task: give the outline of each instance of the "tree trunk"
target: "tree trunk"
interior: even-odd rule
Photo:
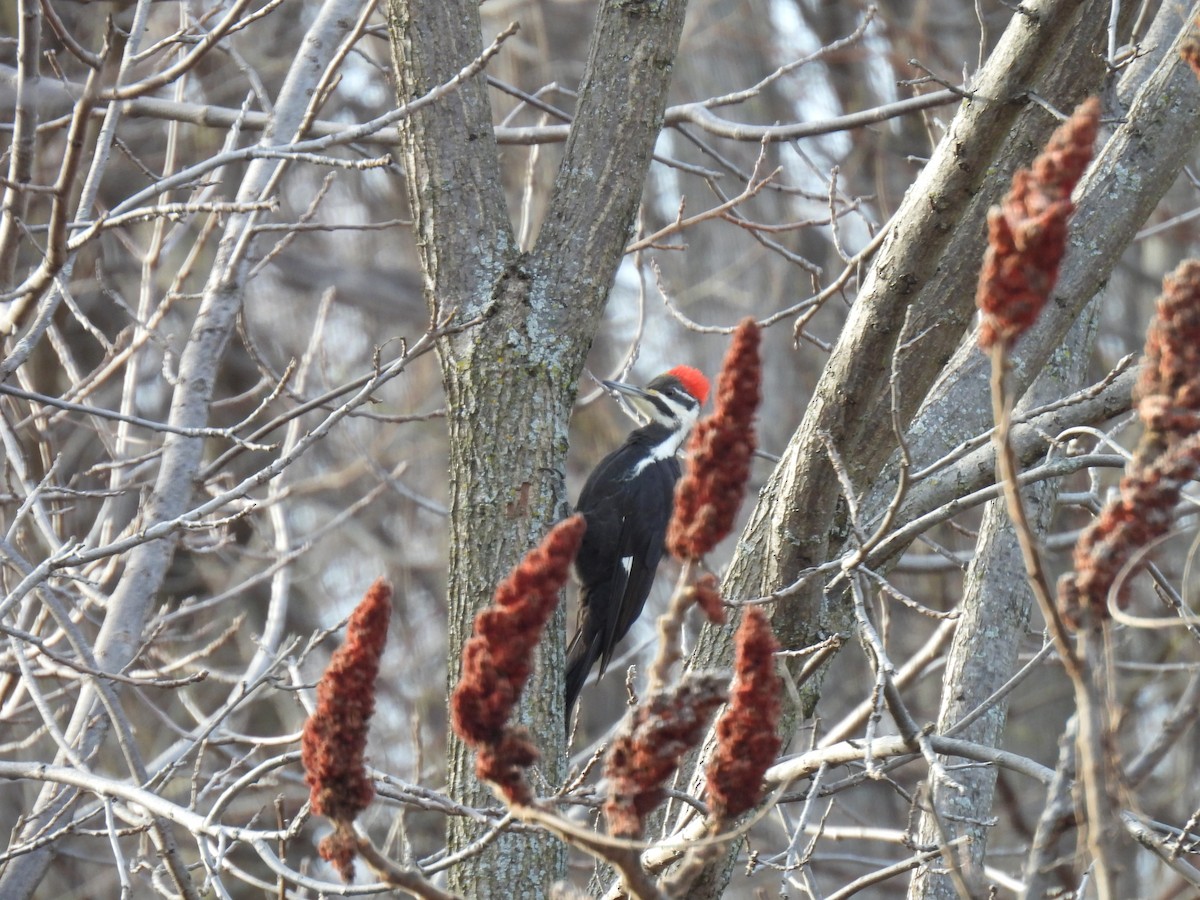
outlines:
[[[913,415],[960,341],[974,314],[973,296],[979,265],[963,265],[962,260],[983,260],[985,210],[998,199],[1018,165],[1028,164],[1058,122],[1020,99],[1031,89],[1067,110],[1098,86],[1102,66],[1093,65],[1101,29],[1079,24],[1097,22],[1104,7],[1098,1],[1079,5],[1045,2],[1016,16],[974,86],[976,99],[965,102],[929,163],[907,195],[875,260],[801,425],[788,446],[744,532],[724,585],[728,598],[741,601],[791,585],[805,568],[823,563],[840,547],[839,483],[832,470],[822,434],[830,436],[860,491],[874,484],[890,448],[879,436],[890,433],[890,361],[900,340],[921,336],[915,350],[900,354],[897,384],[902,425]],[[823,582],[814,578],[804,590],[777,605],[773,620],[783,645],[796,649],[813,642],[824,628],[841,629],[847,624],[839,609],[822,610]],[[709,629],[696,652],[697,665],[718,665],[728,658],[728,634]],[[1060,61],[1052,67],[1039,65],[1037,59]],[[900,335],[908,314],[908,333]]]
[[[568,421],[584,359],[626,245],[661,122],[685,8],[682,0],[633,5],[610,1],[601,5],[572,128],[541,231],[531,254],[520,253],[505,204],[485,79],[477,74],[403,122],[401,135],[427,300],[434,317],[454,316],[463,329],[440,340],[439,350],[447,399],[450,446],[449,682],[456,683],[474,614],[489,601],[496,584],[519,558],[567,509],[564,479]],[[388,14],[402,103],[449,81],[482,53],[476,2],[431,3],[391,0]],[[473,863],[452,869],[451,887],[470,896],[543,897],[565,870],[565,848],[559,841],[506,834]],[[558,611],[540,665],[529,682],[520,716],[546,754],[541,774],[551,786],[563,780],[562,638],[565,616]],[[476,807],[488,805],[489,792],[474,779],[474,756],[454,735],[449,737],[449,788],[455,799]],[[477,824],[456,818],[449,826],[449,852],[458,852],[482,835]]]
[[[972,563],[967,573],[957,628],[947,660],[936,729],[938,734],[948,734],[960,719],[980,706],[1013,675],[1034,602],[1025,573],[1025,567],[1003,497],[987,503]],[[953,778],[965,789],[959,793],[944,785],[932,785],[931,809],[924,809],[918,825],[918,846],[934,846],[968,834],[971,841],[948,861],[918,868],[909,886],[909,900],[957,900],[959,892],[947,866],[955,866],[974,895],[987,894],[982,874],[997,770],[989,765],[953,769]],[[1095,336],[1096,304],[1079,321],[1024,398],[1017,414],[1066,396],[1082,387]],[[993,747],[1001,745],[1009,702],[1006,696],[954,737]],[[1040,538],[1048,529],[1061,482],[1054,478],[1022,490],[1032,526]]]

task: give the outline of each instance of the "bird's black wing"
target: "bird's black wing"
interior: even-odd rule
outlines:
[[[589,526],[575,566],[582,585],[581,599],[585,606],[586,628],[599,642],[592,659],[599,658],[601,674],[605,670],[617,645],[641,614],[663,552],[663,541],[672,510],[674,486],[680,470],[678,461],[673,458],[650,463],[632,477],[619,477],[632,471],[640,458],[638,445],[629,442],[605,459],[594,471],[581,492],[576,509],[586,517]]]
[[[604,672],[616,646],[630,630],[642,613],[653,584],[664,549],[665,534],[671,517],[674,489],[679,470],[678,462],[674,458],[649,465],[637,478],[637,492],[642,501],[637,508],[638,512],[626,517],[622,524],[622,558],[631,560],[621,598],[610,626],[611,630],[600,663],[600,673]]]

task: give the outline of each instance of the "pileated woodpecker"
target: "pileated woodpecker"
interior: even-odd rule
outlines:
[[[581,587],[581,602],[577,630],[567,649],[565,698],[568,728],[574,704],[597,658],[602,676],[615,648],[642,612],[664,549],[665,535],[672,515],[675,485],[682,471],[676,455],[698,417],[699,410],[710,390],[704,374],[688,366],[678,366],[652,380],[645,388],[605,380],[604,385],[625,395],[650,421],[632,432],[621,446],[604,458],[588,478],[577,502],[577,512],[583,514],[588,525],[574,565]]]

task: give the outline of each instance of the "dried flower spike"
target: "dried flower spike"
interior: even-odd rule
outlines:
[[[649,696],[623,722],[607,754],[604,773],[609,788],[604,811],[610,835],[637,839],[642,834],[645,817],[665,799],[664,783],[676,769],[682,756],[699,742],[713,713],[725,700],[723,678],[713,673],[686,673],[677,684]]]
[[[717,578],[712,573],[704,573],[692,584],[687,589],[689,600],[698,606],[711,625],[723,625],[726,621],[724,602],[719,590]]]
[[[321,840],[318,846],[318,854],[333,866],[345,882],[351,882],[354,877],[354,859],[357,853],[358,839],[352,824],[336,819],[333,832]]]
[[[738,324],[718,378],[717,398],[713,414],[700,421],[689,439],[687,470],[676,487],[674,513],[668,530],[667,547],[679,560],[700,559],[731,531],[749,479],[751,459],[756,446],[753,420],[761,398],[761,363],[759,353],[761,330],[751,317]]]
[[[1193,21],[1191,31],[1182,43],[1180,50],[1181,57],[1192,69],[1200,79],[1200,15]]]
[[[520,771],[537,759],[537,750],[521,730],[507,724],[531,672],[533,652],[558,601],[559,593],[566,581],[586,527],[585,519],[577,514],[557,524],[496,589],[492,605],[476,614],[473,634],[464,648],[461,677],[451,697],[451,726],[463,740],[479,751],[476,766],[478,777],[493,783],[512,804],[527,804],[532,798]]]
[[[392,587],[382,577],[374,582],[349,618],[344,644],[335,652],[317,687],[317,711],[306,721],[301,738],[302,761],[311,791],[312,811],[334,821],[335,833],[321,841],[320,854],[334,864],[344,879],[352,879],[355,839],[351,822],[372,800],[375,791],[365,771],[364,759],[370,718],[375,708],[375,692],[380,660],[386,641],[391,608]]]
[[[1125,566],[1145,547],[1168,533],[1183,486],[1195,476],[1200,463],[1200,288],[1200,262],[1186,261],[1164,280],[1164,288],[1148,331],[1143,367],[1137,388],[1138,410],[1146,429],[1135,455],[1119,485],[1119,494],[1081,535],[1074,550],[1074,571],[1060,578],[1058,602],[1065,619],[1076,627],[1108,619],[1108,596]],[[1127,601],[1123,589],[1115,597],[1119,607]]]
[[[524,770],[535,763],[539,757],[539,753],[527,730],[521,726],[507,726],[498,740],[480,747],[476,759],[476,775],[479,779],[492,785],[510,803],[517,806],[528,806],[534,802],[534,796],[524,776]]]
[[[1148,465],[1134,465],[1121,481],[1118,498],[1104,507],[1099,517],[1082,533],[1073,552],[1074,571],[1063,575],[1059,582],[1058,602],[1065,619],[1076,628],[1108,619],[1108,595],[1125,565],[1138,553],[1170,530],[1182,488],[1200,472],[1200,435],[1194,435],[1171,448]],[[1116,597],[1118,606],[1124,606],[1128,598],[1123,588]]]
[[[708,790],[713,817],[718,822],[729,821],[757,804],[762,796],[763,775],[774,762],[781,746],[778,730],[780,711],[780,681],[775,669],[774,655],[778,647],[766,615],[760,607],[749,607],[735,636],[735,679],[729,704],[716,725],[718,746],[706,770]]]
[[[977,291],[977,304],[982,314],[980,346],[986,350],[999,343],[1009,348],[1037,319],[1054,286],[1066,245],[1068,219],[1075,209],[1070,195],[1091,159],[1099,124],[1100,104],[1096,98],[1089,98],[1054,132],[1045,150],[1036,158],[1031,169],[1015,172],[1011,189],[1000,205],[992,208],[988,215],[988,246]]]
[[[1148,329],[1144,358],[1137,388],[1138,410],[1147,431],[1138,457],[1154,454],[1170,444],[1200,430],[1200,261],[1187,260],[1164,279],[1162,293],[1156,305],[1156,312]]]

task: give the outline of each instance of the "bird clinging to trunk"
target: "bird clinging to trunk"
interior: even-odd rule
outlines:
[[[566,718],[569,728],[572,710],[593,665],[599,659],[602,676],[618,644],[642,612],[664,549],[664,540],[673,509],[675,486],[682,471],[676,455],[690,432],[709,393],[709,382],[701,372],[688,366],[677,366],[641,388],[618,382],[603,382],[607,387],[626,396],[649,422],[631,432],[623,444],[603,459],[587,479],[577,502],[577,512],[584,515],[588,525],[574,567],[582,588],[577,630],[567,649],[566,682]]]

